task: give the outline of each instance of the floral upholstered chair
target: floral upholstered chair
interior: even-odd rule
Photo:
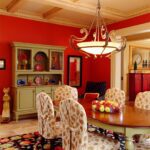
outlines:
[[[99,93],[85,93],[84,95],[84,99],[92,99],[90,100],[98,99],[99,95]]]
[[[150,91],[145,91],[147,92],[141,92],[137,94],[135,101],[135,107],[143,109],[150,110]]]
[[[108,100],[112,100],[118,103],[119,103],[120,107],[124,106],[125,104],[125,92],[124,91],[117,88],[109,88],[111,89],[107,89],[105,95],[105,99]],[[117,138],[124,136],[122,135],[117,133],[117,134],[110,130],[106,130],[105,133],[107,136],[113,136],[111,137],[115,136],[119,137]]]
[[[136,97],[134,106],[140,109],[150,110],[150,91],[144,91],[146,92],[142,92],[138,93]],[[146,148],[146,150],[150,149],[150,134],[142,134],[144,135],[140,135],[139,140],[139,141],[136,145],[136,149],[139,150],[141,150],[143,148],[145,150]]]
[[[38,124],[39,132],[42,136],[43,137],[47,139],[53,139],[53,138],[61,136],[61,131],[62,133],[61,128],[59,122],[56,122],[56,120],[54,116],[54,111],[53,104],[51,99],[46,93],[42,92],[41,91],[38,95],[37,93],[36,100],[36,105],[38,116]]]
[[[77,101],[78,99],[78,92],[76,88],[66,85],[62,85],[62,86],[57,87],[54,92],[54,97],[53,104],[58,107],[60,102],[61,101],[66,99],[67,98],[72,98],[72,99]],[[58,108],[55,112],[56,117],[59,118],[60,118],[60,113]]]
[[[60,114],[62,125],[63,130],[62,133],[62,143],[64,150],[115,150],[119,149],[119,144],[117,141],[115,144],[114,140],[104,137],[99,134],[89,133],[87,131],[87,119],[85,111],[83,107],[78,102],[73,100],[72,98],[69,98],[60,102]]]
[[[112,89],[107,89],[105,95],[105,99],[108,100],[113,100],[119,103],[121,105],[119,106],[124,106],[125,104],[125,92],[124,91],[117,88],[110,88]]]
[[[74,100],[78,100],[78,92],[76,88],[66,85],[61,85],[63,86],[60,86],[57,88],[56,89],[54,92],[54,104],[55,102],[55,101],[59,101],[60,103],[61,100],[65,100],[67,98],[73,98]]]

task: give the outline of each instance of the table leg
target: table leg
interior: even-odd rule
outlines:
[[[126,150],[134,150],[134,145],[133,141],[134,141],[132,137],[133,136],[129,137],[126,137],[125,146]]]

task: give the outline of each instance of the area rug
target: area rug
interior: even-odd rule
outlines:
[[[38,132],[33,132],[35,133],[30,133],[26,134],[18,135],[13,136],[4,138],[0,138],[0,150],[63,150],[62,147],[62,139],[60,138],[55,139],[51,140],[47,140],[43,138],[39,134]],[[120,150],[125,150],[125,140],[124,136],[118,135],[120,136],[114,137],[115,134],[110,133],[106,135],[108,136],[119,140],[120,144]],[[91,125],[88,125],[88,131],[91,132],[96,132],[102,134],[106,134],[103,129],[95,127]]]
[[[117,133],[110,131],[105,130],[101,128],[88,124],[88,131],[91,132],[95,132],[101,134],[102,134],[113,139],[115,139],[119,141],[120,143],[120,150],[125,150],[125,136],[122,134]]]
[[[60,138],[55,139],[51,140],[47,140],[41,137],[38,132],[34,132],[34,133],[23,134],[21,135],[17,135],[5,138],[0,138],[0,150],[63,150],[62,147],[62,139]]]

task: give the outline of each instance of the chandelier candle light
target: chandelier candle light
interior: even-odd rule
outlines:
[[[113,30],[110,32],[108,32],[106,25],[103,18],[101,16],[100,10],[101,6],[100,5],[100,1],[98,0],[98,2],[96,10],[96,15],[92,23],[89,28],[90,29],[82,28],[80,31],[81,34],[83,34],[83,37],[78,37],[74,35],[71,36],[70,40],[70,44],[73,49],[77,50],[81,50],[87,54],[99,55],[111,53],[111,52],[115,51],[119,52],[125,49],[126,45],[126,39],[125,37],[117,36],[116,35],[115,31]],[[87,41],[87,39],[92,33],[93,31],[93,41]],[[95,31],[94,28],[94,23],[95,25]]]

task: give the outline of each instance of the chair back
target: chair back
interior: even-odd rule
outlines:
[[[55,123],[54,115],[54,111],[53,104],[51,99],[46,93],[42,92],[41,91],[38,95],[37,93],[36,100],[36,105],[38,116],[38,124],[39,132],[44,138],[49,139],[53,138],[54,134],[55,136],[54,129],[54,121]]]
[[[67,150],[86,150],[87,148],[88,141],[87,128],[87,119],[85,111],[83,107],[76,101],[75,101],[71,98],[65,100],[60,102],[60,116],[62,124],[62,130],[63,128],[62,135],[62,144],[64,149]]]
[[[135,107],[143,109],[150,110],[150,91],[144,91],[146,92],[141,92],[136,95],[135,103]]]
[[[99,93],[85,93],[84,95],[84,99],[92,99],[90,100],[98,99],[99,95]]]
[[[57,87],[55,91],[54,92],[54,100],[58,101],[57,100],[59,101],[64,100],[67,98],[73,98],[74,100],[78,100],[78,92],[76,88],[66,85],[62,85],[62,86]]]
[[[111,89],[107,89],[105,95],[105,99],[108,100],[113,100],[119,103],[121,107],[122,106],[125,105],[125,92],[124,91],[117,88],[109,88]]]

